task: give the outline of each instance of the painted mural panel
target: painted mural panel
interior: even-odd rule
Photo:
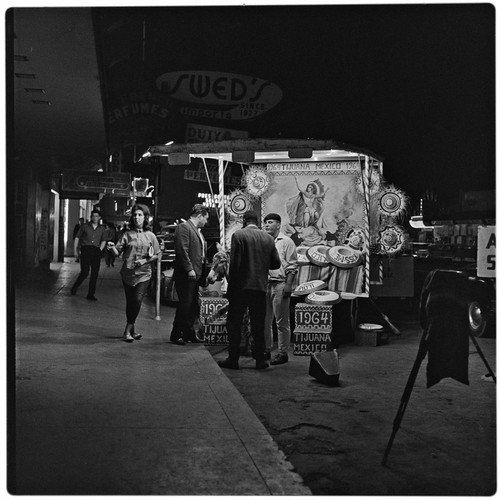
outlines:
[[[265,168],[265,179],[259,182],[247,176],[247,191],[257,190],[259,185],[267,185],[261,195],[262,207],[262,215],[272,212],[280,214],[282,219],[281,231],[291,238],[297,246],[299,266],[295,285],[317,280],[325,282],[329,291],[360,294],[368,293],[367,270],[367,258],[369,242],[369,222],[363,190],[359,188],[362,163],[357,161],[334,161],[330,162],[298,162],[267,164]]]
[[[263,213],[276,212],[282,216],[282,231],[293,239],[298,246],[335,245],[343,242],[346,235],[346,227],[361,229],[365,223],[363,197],[355,188],[355,180],[360,172],[360,165],[356,162],[339,162],[311,163],[290,163],[268,164],[267,169],[270,179],[269,187],[262,197],[262,204]]]

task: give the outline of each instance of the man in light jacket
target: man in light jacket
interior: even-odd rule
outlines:
[[[296,246],[290,238],[280,232],[281,226],[281,216],[276,213],[269,213],[264,218],[264,230],[273,237],[282,264],[279,269],[269,271],[267,295],[266,297],[267,305],[265,326],[266,354],[272,350],[273,344],[273,337],[272,322],[275,317],[278,334],[278,352],[271,360],[271,365],[278,365],[288,362],[288,352],[290,345],[291,334],[290,327],[290,298],[292,291],[292,285],[295,275],[298,271]]]

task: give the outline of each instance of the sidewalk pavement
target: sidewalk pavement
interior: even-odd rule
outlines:
[[[15,452],[8,455],[10,493],[29,495],[49,494],[82,495],[305,495],[311,494],[247,403],[221,370],[203,344],[173,345],[169,339],[175,308],[161,304],[160,320],[155,320],[155,302],[146,297],[135,327],[144,337],[130,344],[120,340],[125,324],[125,299],[118,266],[109,268],[102,263],[96,292],[97,302],[86,301],[88,279],[83,283],[75,296],[70,296],[70,288],[79,272],[79,264],[66,262],[52,265],[50,273],[42,279],[27,277],[16,284],[16,332],[15,353],[15,387],[10,386],[11,410],[15,411]],[[254,378],[263,377],[262,372],[255,369]]]

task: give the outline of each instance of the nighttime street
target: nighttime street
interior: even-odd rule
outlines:
[[[469,386],[448,378],[426,390],[426,359],[422,365],[400,427],[384,468],[381,463],[410,371],[416,358],[421,330],[414,314],[400,313],[404,307],[386,303],[384,309],[401,332],[400,336],[389,335],[387,344],[374,347],[348,344],[338,349],[340,366],[339,386],[329,387],[308,375],[310,356],[292,356],[289,363],[257,372],[250,357],[241,357],[239,371],[222,371],[213,360],[226,357],[225,347],[196,345],[177,346],[167,342],[175,308],[165,303],[161,308],[161,321],[155,321],[155,301],[147,299],[139,326],[145,337],[131,346],[119,341],[121,332],[117,326],[123,301],[117,268],[104,268],[97,286],[98,303],[88,306],[84,296],[69,297],[69,287],[78,271],[78,264],[69,262],[52,266],[51,274],[36,282],[21,282],[17,290],[18,345],[17,368],[17,477],[19,494],[268,495],[447,495],[484,496],[493,494],[496,487],[496,385],[484,377],[488,370],[471,342],[469,352]],[[488,363],[495,372],[495,339],[477,339]],[[363,309],[361,319],[371,319],[373,312]]]
[[[491,496],[497,491],[496,336],[496,219],[495,6],[487,3],[256,5],[250,3],[219,6],[168,3],[164,6],[12,7],[5,11],[6,59],[6,205],[7,451],[6,492],[24,495],[318,495]]]

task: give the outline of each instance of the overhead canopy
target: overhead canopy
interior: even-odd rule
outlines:
[[[155,157],[168,155],[168,164],[173,165],[183,165],[188,164],[191,157],[215,159],[247,164],[286,161],[332,161],[340,159],[353,159],[360,155],[367,155],[382,162],[382,158],[368,150],[332,140],[277,139],[242,139],[238,140],[220,141],[205,143],[197,143],[158,145],[151,146],[145,155]]]

